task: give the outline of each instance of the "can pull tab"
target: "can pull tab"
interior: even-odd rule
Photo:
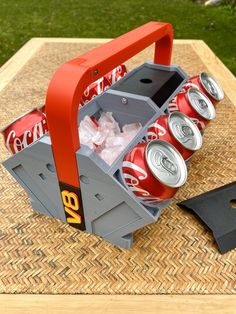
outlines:
[[[187,137],[188,138],[192,137],[193,135],[194,137],[194,134],[192,130],[188,125],[184,124],[185,125],[178,125],[180,124],[176,125],[176,131],[178,138],[182,139]]]
[[[199,107],[204,110],[204,108],[205,110],[208,106],[205,100],[203,99],[198,99]]]
[[[162,157],[160,162],[162,167],[166,170],[173,175],[175,175],[177,172],[177,168],[175,164],[166,156],[164,156]]]
[[[187,125],[182,125],[181,128],[182,134],[187,137],[190,137],[194,135],[194,134],[191,128]]]
[[[208,91],[212,94],[212,95],[217,96],[217,91],[214,85],[208,80],[204,80],[204,82]]]

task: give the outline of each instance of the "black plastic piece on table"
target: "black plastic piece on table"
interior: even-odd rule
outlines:
[[[236,208],[232,207],[231,204],[236,201],[236,182],[233,182],[224,186],[184,201],[177,204],[180,207],[186,209],[191,210],[211,229],[220,251],[222,254],[236,248]]]

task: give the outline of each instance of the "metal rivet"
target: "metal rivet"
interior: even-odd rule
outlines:
[[[127,99],[123,97],[121,100],[122,104],[127,104],[128,102],[128,100]]]
[[[99,73],[98,69],[95,69],[94,71],[94,75],[97,75]]]

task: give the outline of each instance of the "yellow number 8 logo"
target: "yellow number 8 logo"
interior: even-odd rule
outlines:
[[[62,196],[63,202],[65,206],[72,209],[76,211],[79,209],[79,204],[77,195],[75,193],[67,191],[68,190],[65,190],[61,192]]]

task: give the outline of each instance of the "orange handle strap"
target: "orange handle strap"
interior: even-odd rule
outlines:
[[[83,93],[87,86],[130,58],[155,42],[155,46],[154,63],[169,65],[171,57],[173,38],[173,32],[171,24],[156,22],[150,22],[140,27],[125,34],[77,58],[63,64],[55,73],[49,85],[46,100],[46,112],[55,163],[59,182],[76,187],[80,187],[79,173],[75,153],[80,147],[78,128],[78,106]]]

